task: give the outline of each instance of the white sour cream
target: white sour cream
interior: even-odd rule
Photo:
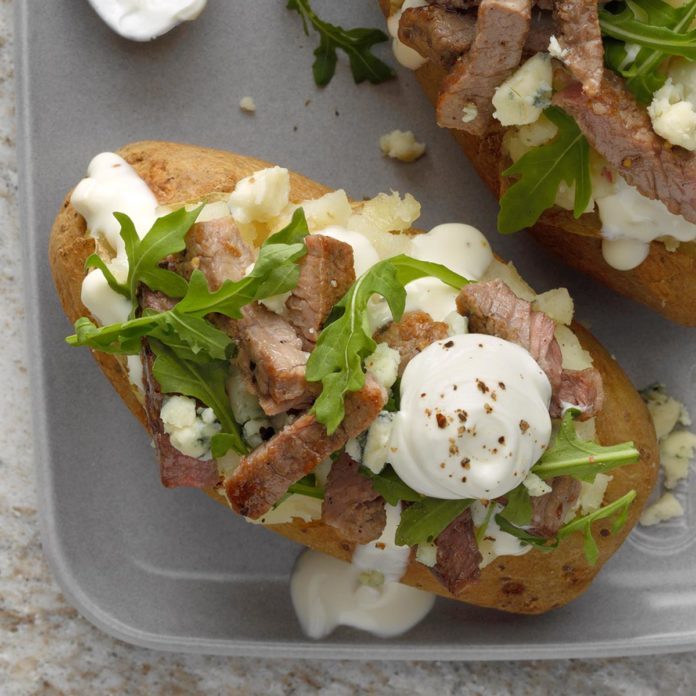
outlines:
[[[397,61],[403,66],[411,70],[415,70],[419,68],[427,62],[427,58],[421,56],[418,52],[401,42],[398,37],[399,25],[402,15],[405,10],[410,8],[426,6],[429,2],[426,0],[405,0],[401,8],[388,18],[388,30],[393,39],[392,44],[393,53]]]
[[[318,234],[333,238],[351,246],[353,250],[355,275],[359,277],[373,266],[380,261],[380,257],[375,248],[365,235],[358,232],[352,231],[339,226],[330,226],[318,231]]]
[[[90,0],[91,5],[99,15],[109,26],[113,30],[125,38],[137,41],[149,41],[169,31],[182,22],[196,19],[205,8],[207,0]]]
[[[84,217],[89,235],[110,247],[115,257],[106,264],[119,282],[125,282],[128,272],[128,265],[124,243],[120,235],[120,225],[114,216],[115,211],[129,216],[133,222],[138,236],[142,238],[156,221],[158,203],[153,193],[132,167],[121,157],[113,153],[101,153],[91,160],[86,176],[77,186],[71,195],[71,203],[77,212]],[[81,302],[102,326],[127,321],[132,304],[124,297],[111,289],[101,271],[96,269],[89,272],[83,280],[81,291]],[[128,356],[128,372],[131,383],[142,390],[142,365],[139,356]]]
[[[665,236],[671,237],[681,242],[696,241],[696,226],[681,216],[671,213],[661,201],[650,199],[644,196],[635,188],[631,186],[619,175],[614,172],[614,182],[607,194],[596,198],[600,218],[602,222],[603,246],[603,255],[608,264],[619,270],[629,270],[641,264],[648,255],[650,242]]]
[[[488,503],[495,506],[495,510],[489,515],[489,508],[480,501],[475,501],[470,508],[474,525],[478,528],[488,519],[485,531],[478,545],[482,558],[480,565],[481,569],[486,566],[499,556],[517,556],[526,554],[532,549],[532,545],[524,544],[516,537],[502,530],[495,521],[495,515],[502,511],[503,506],[495,503]]]
[[[476,334],[462,334],[438,341],[430,345],[409,363],[402,377],[400,410],[394,418],[390,448],[390,462],[401,479],[420,494],[445,499],[471,498],[491,499],[510,491],[525,479],[531,468],[548,446],[551,434],[551,421],[548,410],[551,396],[551,386],[546,376],[528,352],[516,344],[491,336]]]
[[[360,582],[361,570],[355,566],[309,549],[301,555],[294,569],[290,585],[292,601],[299,621],[305,634],[314,639],[326,638],[338,625],[349,626],[370,632],[380,637],[390,637],[403,634],[422,620],[432,608],[435,598],[432,594],[398,583],[386,583],[379,589]]]

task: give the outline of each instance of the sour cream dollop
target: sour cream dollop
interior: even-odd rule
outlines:
[[[548,409],[551,397],[551,386],[547,377],[528,352],[519,346],[496,337],[478,334],[461,334],[432,343],[409,363],[402,377],[400,411],[395,415],[390,446],[390,462],[401,479],[420,494],[445,499],[473,498],[490,499],[503,495],[521,483],[547,447],[551,436],[551,420]]]
[[[126,38],[137,41],[149,41],[167,32],[183,21],[190,21],[196,19],[205,8],[207,0],[90,0],[90,3],[102,19],[116,32]]]

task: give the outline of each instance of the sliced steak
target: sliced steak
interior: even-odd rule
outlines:
[[[267,415],[275,415],[291,409],[305,409],[311,404],[317,393],[317,385],[308,383],[305,378],[305,370],[309,354],[302,349],[302,341],[293,328],[285,319],[257,302],[243,308],[241,320],[225,320],[224,327],[237,341],[239,350],[237,360],[248,389],[257,394],[262,408]]]
[[[209,488],[215,486],[219,480],[219,474],[215,460],[201,460],[183,454],[172,445],[168,434],[164,432],[164,426],[160,417],[160,413],[164,399],[158,383],[153,374],[154,355],[145,340],[143,340],[141,354],[144,369],[145,407],[149,428],[157,450],[160,466],[161,483],[166,487],[182,487]]]
[[[469,326],[473,332],[493,335],[518,344],[530,352],[549,379],[553,392],[557,393],[561,385],[562,359],[560,347],[555,338],[555,322],[543,312],[532,311],[530,302],[517,297],[514,293],[502,280],[498,279],[483,283],[473,283],[464,287],[457,298],[457,306],[460,313],[469,317]]]
[[[350,245],[328,236],[318,235],[308,235],[305,240],[307,254],[300,262],[300,277],[297,285],[286,302],[289,323],[294,327],[301,338],[304,350],[311,351],[315,346],[318,334],[333,307],[346,293],[355,280],[353,249]]]
[[[285,493],[289,486],[311,471],[328,456],[342,447],[348,440],[366,430],[378,415],[386,401],[386,391],[368,375],[363,389],[348,394],[345,401],[345,418],[336,431],[329,436],[324,426],[317,421],[314,415],[308,413],[302,416],[244,458],[238,467],[224,482],[226,494],[233,509],[243,515],[256,519],[269,510]]]
[[[534,496],[530,498],[532,505],[532,517],[530,531],[534,534],[544,537],[553,537],[558,531],[571,507],[578,499],[582,484],[576,479],[569,476],[559,476],[548,481],[552,488],[550,492],[540,496]]]
[[[563,61],[582,85],[585,94],[593,98],[599,93],[604,71],[604,50],[598,16],[598,0],[554,0],[554,16],[560,32],[558,39],[560,46],[566,52]]]
[[[171,310],[176,304],[178,300],[173,299],[161,292],[152,290],[145,285],[141,285],[139,289],[139,303],[142,310],[148,309],[160,313]]]
[[[386,523],[385,500],[374,488],[370,480],[359,473],[359,463],[344,453],[333,462],[327,480],[322,508],[322,522],[337,529],[343,539],[360,544],[365,544],[380,537]]]
[[[437,105],[437,119],[440,126],[467,131],[480,136],[486,133],[493,113],[492,98],[495,90],[519,65],[530,25],[531,15],[531,0],[482,0],[477,14],[476,36],[468,54],[461,57],[443,81]],[[467,116],[463,119],[466,110],[475,110],[475,115],[471,119]]]
[[[458,58],[470,49],[476,34],[476,15],[451,12],[437,4],[406,9],[401,16],[399,27],[399,40],[424,57],[447,68],[452,67]]]
[[[565,407],[571,405],[580,410],[579,420],[587,420],[595,416],[601,411],[604,401],[604,393],[602,377],[598,370],[594,368],[589,368],[582,370],[563,370],[561,374],[561,383],[558,392],[554,394],[551,406],[551,416],[560,417]]]
[[[450,70],[460,56],[468,52],[476,36],[476,18],[474,14],[466,14],[451,12],[437,4],[422,7],[410,8],[403,12],[399,27],[399,39],[406,45],[415,50],[424,57]],[[550,39],[554,32],[554,27],[551,16],[547,13],[536,13],[531,20],[530,28],[524,47],[524,54],[532,54],[547,50]]]
[[[428,313],[421,311],[412,311],[404,314],[400,322],[392,322],[385,327],[377,331],[374,338],[377,343],[385,343],[399,352],[401,359],[399,367],[399,376],[401,376],[408,363],[419,353],[432,343],[448,336],[448,326],[443,322],[434,321]]]
[[[637,103],[626,87],[622,78],[609,71],[605,71],[600,93],[593,98],[585,94],[580,83],[574,82],[554,95],[553,102],[573,116],[590,143],[626,180],[648,198],[661,200],[671,212],[681,215],[690,222],[696,223],[696,156],[679,147],[673,147],[655,133],[646,109]]]
[[[480,575],[479,565],[482,559],[476,540],[474,527],[471,513],[468,508],[452,522],[438,537],[436,541],[437,548],[436,563],[432,569],[433,573],[448,590],[455,596],[459,594],[469,585],[479,579]]]
[[[217,290],[225,280],[238,281],[244,276],[249,265],[255,261],[256,254],[253,248],[244,241],[232,217],[225,217],[218,219],[194,224],[188,233],[186,239],[186,253],[184,262],[179,266],[179,272],[188,278],[194,269],[200,269],[205,275],[211,290]]]

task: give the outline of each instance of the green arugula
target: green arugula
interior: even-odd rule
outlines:
[[[593,512],[575,519],[561,527],[555,537],[546,538],[533,534],[510,523],[502,514],[496,515],[496,522],[502,530],[514,536],[524,543],[529,544],[540,550],[549,551],[558,546],[559,542],[573,533],[580,531],[584,536],[584,551],[586,559],[590,565],[594,565],[598,560],[599,550],[592,533],[592,523],[617,515],[610,532],[615,533],[625,525],[629,509],[637,494],[635,490],[631,490],[620,498]]]
[[[287,494],[298,494],[319,499],[324,499],[324,489],[317,484],[315,476],[312,474],[304,477],[295,483],[290,485]]]
[[[248,451],[233,415],[225,387],[229,366],[227,362],[222,360],[212,360],[200,365],[181,359],[168,347],[153,339],[149,345],[156,357],[153,366],[153,374],[163,393],[176,393],[195,398],[213,410],[222,427],[221,432],[213,436],[211,448],[214,448],[218,457],[231,448],[239,454],[244,454]]]
[[[302,19],[305,35],[309,35],[309,24],[320,34],[320,42],[314,53],[313,73],[315,82],[318,86],[326,86],[334,76],[337,62],[337,49],[342,50],[348,57],[352,74],[355,82],[360,83],[366,80],[374,84],[380,83],[392,78],[395,74],[391,67],[375,56],[371,51],[376,44],[388,41],[389,37],[379,29],[356,28],[348,30],[321,20],[311,8],[309,0],[289,0],[286,7],[298,13]]]
[[[552,141],[530,150],[502,174],[508,177],[520,177],[501,197],[498,219],[498,230],[506,235],[533,225],[544,211],[553,206],[560,185],[563,180],[568,186],[575,184],[575,193],[573,214],[576,219],[584,213],[590,200],[592,191],[589,164],[589,145],[573,118],[557,107],[550,107],[543,112],[558,127],[558,132]]]
[[[421,543],[434,541],[452,522],[474,502],[472,499],[445,500],[433,498],[424,498],[406,508],[402,513],[400,523],[395,534],[395,544],[402,546],[413,546]]]
[[[631,441],[610,446],[603,446],[593,442],[580,439],[576,433],[573,420],[578,411],[571,409],[565,413],[559,430],[554,441],[542,456],[538,463],[532,468],[532,472],[544,479],[551,479],[558,476],[568,475],[583,481],[592,482],[597,474],[638,461],[640,454]]]
[[[532,517],[532,505],[529,493],[524,485],[520,484],[516,488],[505,494],[507,502],[500,515],[512,524],[522,526],[529,524]]]
[[[412,489],[402,481],[390,465],[388,465],[377,475],[365,467],[360,467],[360,473],[370,479],[373,487],[385,500],[389,505],[396,505],[401,501],[417,502],[424,500],[425,497]]]
[[[394,320],[398,321],[404,313],[406,297],[405,285],[415,279],[432,276],[458,289],[467,284],[468,280],[439,264],[422,261],[403,255],[399,255],[375,264],[354,283],[346,294],[334,308],[327,326],[321,331],[315,348],[309,358],[306,370],[307,381],[322,382],[323,390],[311,409],[318,421],[326,426],[328,434],[332,434],[341,423],[345,415],[344,400],[346,393],[361,390],[365,381],[363,362],[377,347],[369,328],[367,313],[368,302],[373,295],[381,295],[387,302]]]
[[[662,0],[627,0],[618,14],[605,9],[599,11],[600,26],[604,35],[609,38],[605,41],[605,58],[608,65],[626,79],[627,86],[640,102],[646,104],[652,100],[652,94],[664,84],[666,76],[662,69],[665,59],[670,56],[680,56],[690,60],[696,60],[696,30],[692,27],[696,12],[696,0],[689,0],[680,7],[673,7]],[[628,56],[626,45],[637,45],[641,48],[635,56]]]

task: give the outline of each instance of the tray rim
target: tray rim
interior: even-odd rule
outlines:
[[[696,629],[685,633],[603,641],[581,642],[554,646],[531,643],[513,645],[413,646],[383,642],[368,645],[331,643],[306,639],[298,642],[193,638],[142,631],[103,610],[83,591],[61,551],[61,542],[52,523],[56,512],[48,493],[52,485],[51,453],[48,446],[46,416],[43,406],[46,384],[42,367],[41,328],[37,313],[26,312],[24,322],[26,330],[25,347],[28,363],[33,433],[33,453],[40,538],[51,573],[69,604],[93,625],[111,637],[139,647],[165,652],[230,656],[311,659],[466,661],[517,661],[583,658],[628,657],[696,651]],[[20,229],[26,231],[22,236],[22,267],[27,308],[38,303],[38,278],[37,247],[28,242],[36,228],[31,158],[32,146],[29,135],[30,99],[28,38],[29,32],[29,0],[14,0],[14,45],[16,100],[18,199]]]

